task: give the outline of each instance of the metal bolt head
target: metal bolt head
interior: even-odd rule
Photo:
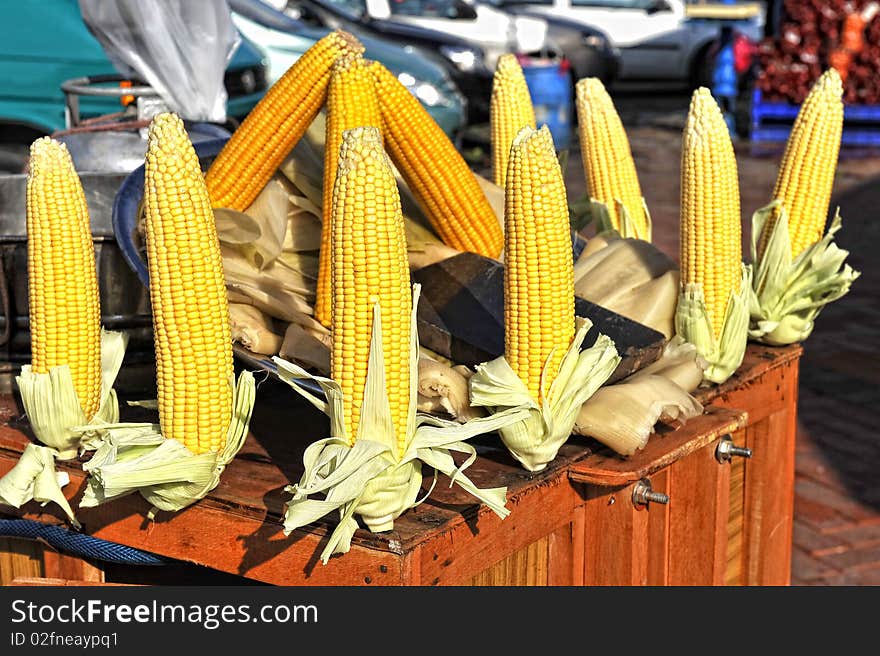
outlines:
[[[668,504],[670,498],[665,493],[654,491],[651,485],[650,480],[646,479],[641,479],[633,488],[632,499],[634,506],[647,505],[652,502],[662,504]]]
[[[730,435],[725,435],[720,441],[716,449],[715,455],[717,460],[722,463],[727,463],[734,457],[752,458],[752,450],[749,448],[737,446],[733,441]]]

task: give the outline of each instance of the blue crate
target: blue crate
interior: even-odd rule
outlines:
[[[756,143],[785,142],[801,106],[783,102],[764,101],[760,90],[755,88],[752,100],[751,115],[751,140]],[[846,146],[871,147],[880,146],[880,105],[846,105],[844,109],[844,126],[842,138],[842,144]]]

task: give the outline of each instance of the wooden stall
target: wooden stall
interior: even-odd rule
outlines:
[[[800,350],[752,347],[738,377],[702,396],[708,411],[677,430],[657,433],[643,452],[625,460],[591,441],[573,437],[547,469],[534,475],[521,469],[494,438],[477,439],[479,457],[467,473],[480,486],[508,485],[510,516],[503,521],[442,478],[428,500],[396,521],[394,530],[380,535],[358,530],[350,552],[323,565],[318,558],[332,524],[321,522],[285,537],[281,530],[285,485],[300,478],[302,451],[307,442],[326,435],[326,420],[281,384],[263,383],[249,440],[209,497],[176,515],[162,514],[155,523],[146,520],[147,503],[133,495],[78,514],[86,533],[184,562],[167,567],[217,580],[295,585],[561,585],[785,583],[789,578],[797,358]],[[12,467],[29,437],[13,396],[4,396],[0,410],[0,475]],[[88,563],[85,571],[94,580],[164,583],[163,568],[103,568],[100,563]],[[719,441],[728,435],[754,449],[752,460],[721,462],[715,457]],[[634,502],[633,491],[645,481],[669,497],[669,504]],[[61,521],[54,511],[31,504],[17,514],[45,522]],[[72,498],[81,494],[84,478],[79,466],[65,466],[73,481],[64,491]],[[21,576],[75,579],[68,561],[67,573],[50,567]]]

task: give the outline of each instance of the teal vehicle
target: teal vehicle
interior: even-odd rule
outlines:
[[[65,128],[65,101],[60,86],[63,81],[77,77],[116,73],[115,69],[99,44],[84,23],[76,0],[25,0],[3,3],[3,19],[0,23],[0,170],[20,171],[29,143],[38,137]],[[244,37],[227,68],[224,82],[228,95],[227,112],[232,125],[245,116],[260,99],[267,88],[266,65],[262,52]],[[120,111],[119,101],[108,98],[82,97],[80,112],[85,117]]]
[[[428,54],[410,46],[399,46],[390,41],[366,36],[354,29],[353,34],[364,44],[366,57],[383,63],[418,99],[446,134],[453,138],[457,136],[464,124],[466,116],[466,101],[441,65],[431,60]],[[275,82],[312,44],[332,31],[328,28],[309,26],[284,14],[261,0],[228,0],[234,23],[241,33],[264,50],[269,62],[269,83]]]

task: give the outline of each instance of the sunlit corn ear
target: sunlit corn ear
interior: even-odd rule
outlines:
[[[271,88],[251,111],[229,140],[211,166],[205,179],[213,206],[230,208],[243,211],[249,206],[275,173],[292,148],[302,136],[325,102],[332,66],[337,58],[362,53],[364,48],[354,37],[344,31],[335,31],[322,38],[309,48]]]
[[[627,136],[620,118],[602,82],[597,78],[584,78],[576,84],[576,105],[579,124],[578,128],[582,157],[589,195],[595,203],[605,207],[605,215],[593,208],[594,215],[607,219],[608,225],[598,224],[603,228],[614,228],[624,237],[633,237],[651,241],[651,221],[641,191]]]
[[[339,384],[343,395],[347,439],[352,443],[360,434],[361,413],[367,377],[375,304],[381,307],[381,331],[385,386],[396,439],[395,451],[398,456],[405,450],[411,390],[410,353],[410,325],[412,301],[405,232],[397,185],[377,127],[361,127],[343,132],[332,202],[332,323],[331,378]]]
[[[682,289],[675,319],[676,333],[697,346],[700,353],[709,363],[705,379],[718,383],[727,379],[741,364],[747,342],[748,316],[747,294],[751,273],[743,267],[741,249],[740,200],[735,156],[726,123],[708,89],[700,88],[693,93],[683,138],[681,172],[680,267]]]
[[[198,159],[179,116],[163,112],[151,120],[145,164],[144,204],[145,210],[144,228],[149,272],[156,361],[159,424],[118,423],[102,426],[89,445],[96,452],[82,467],[89,475],[81,507],[96,506],[136,491],[152,505],[148,517],[159,511],[176,512],[200,499],[217,486],[225,467],[244,445],[255,397],[254,376],[246,370],[234,380],[230,323],[221,252],[210,201]],[[74,430],[86,432],[89,426]]]
[[[490,118],[493,179],[496,185],[504,187],[511,146],[516,136],[523,127],[536,128],[535,114],[526,80],[521,67],[514,54],[506,53],[499,58],[493,79],[490,106]]]
[[[343,131],[359,127],[381,127],[381,119],[373,76],[366,62],[360,55],[339,58],[334,65],[330,80],[326,108],[323,183],[323,215],[321,235],[321,249],[315,307],[315,318],[325,326],[330,327],[332,302],[331,293],[332,221],[333,195]]]
[[[66,146],[45,136],[31,145],[27,186],[28,283],[32,365],[33,373],[49,373],[53,367],[68,365],[81,410],[88,422],[98,410],[101,399],[100,307],[94,250],[87,207],[83,189]]]
[[[546,366],[545,387],[548,391],[554,380],[563,356],[574,335],[574,294],[573,265],[565,188],[549,130],[545,126],[540,131],[525,127],[518,133],[511,148],[505,195],[505,265],[504,278],[505,356],[512,369],[521,377],[536,400],[542,400],[542,378]]]
[[[180,118],[165,112],[156,116],[150,126],[145,168],[145,230],[156,359],[158,406],[162,433],[166,438],[178,440],[195,454],[223,450],[232,412],[233,356],[223,264],[210,201],[198,159]]]
[[[513,141],[508,166],[505,194],[505,355],[480,366],[469,382],[472,405],[489,408],[493,413],[517,407],[528,408],[528,417],[500,429],[502,439],[510,452],[527,470],[536,471],[545,468],[568,438],[580,407],[612,373],[619,361],[613,341],[601,334],[593,347],[580,350],[590,324],[575,318],[573,266],[565,189],[549,130],[545,126],[539,130],[524,127]]]
[[[763,255],[781,208],[785,208],[788,222],[788,233],[792,259],[796,258],[803,250],[819,241],[823,236],[838,158],[844,117],[843,92],[841,78],[834,68],[825,72],[813,86],[799,112],[788,140],[773,194],[773,199],[780,201],[758,243],[757,252],[759,260]]]
[[[415,97],[381,63],[373,62],[370,67],[374,73],[382,118],[382,132],[388,152],[435,230],[445,244],[462,251],[469,251],[493,258],[499,257],[503,246],[503,236],[500,224],[476,178],[450,140]]]

